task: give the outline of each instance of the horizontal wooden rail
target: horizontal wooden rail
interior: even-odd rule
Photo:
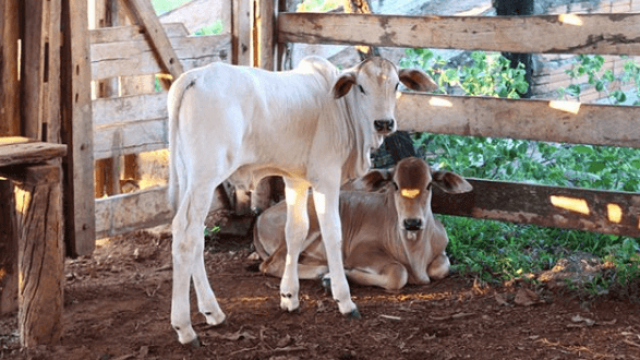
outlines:
[[[107,158],[119,155],[132,154],[166,148],[168,144],[167,113],[167,92],[162,93],[110,98],[101,98],[93,101],[94,117],[94,155],[95,159]]]
[[[46,143],[23,137],[15,136],[17,137],[0,137],[0,167],[6,166],[42,163],[49,160],[65,156],[67,152],[67,145],[63,144]]]
[[[397,119],[400,130],[476,136],[499,137],[570,143],[579,143],[640,148],[640,107],[599,105],[588,105],[575,102],[532,100],[514,100],[484,97],[467,97],[431,95],[412,93],[403,93],[398,99]]]
[[[92,33],[92,39],[98,40],[91,45],[91,56],[92,76],[93,80],[97,80],[121,76],[130,76],[162,73],[162,69],[158,64],[156,56],[148,42],[143,35],[135,31],[140,31],[138,27],[120,27],[111,29],[109,31],[93,30],[100,33]],[[171,32],[167,35],[174,50],[183,65],[185,71],[217,61],[229,62],[231,53],[231,35],[200,36],[196,37],[184,36]],[[127,35],[136,35],[129,39],[122,39]],[[110,38],[115,40],[112,42],[103,42]]]
[[[320,44],[367,45],[385,47],[436,48],[502,51],[506,52],[640,55],[640,14],[565,14],[557,15],[480,17],[375,15],[363,14],[313,13],[281,13],[278,17],[278,42],[288,42]]]
[[[566,188],[516,183],[468,179],[474,188],[472,192],[463,194],[446,194],[435,187],[432,208],[435,213],[504,221],[552,227],[568,228],[638,237],[640,236],[640,194],[572,188]]]
[[[140,229],[152,227],[169,223],[172,217],[172,213],[167,198],[167,187],[160,187],[134,193],[124,194],[96,200],[96,238],[110,237]]]

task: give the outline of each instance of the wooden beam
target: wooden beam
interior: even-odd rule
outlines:
[[[18,320],[22,345],[26,347],[58,343],[62,334],[63,286],[64,282],[64,246],[63,235],[64,219],[62,209],[62,193],[61,188],[62,172],[59,165],[40,165],[26,168],[24,183],[18,183],[18,187],[25,194],[16,205],[21,216],[21,235],[18,265],[20,274],[19,293],[20,308]]]
[[[499,51],[529,53],[598,54],[640,55],[640,14],[573,14],[502,17],[412,16],[323,13],[285,13],[278,16],[278,41],[317,44],[368,45],[386,47],[434,48]]]
[[[253,53],[253,66],[272,71],[275,70],[275,51],[276,47],[275,16],[275,4],[274,0],[255,0],[254,23],[253,28],[254,34],[253,38],[255,43],[252,45]]]
[[[87,1],[63,0],[62,5],[63,44],[61,61],[62,89],[61,95],[62,111],[63,142],[69,145],[69,152],[63,163],[65,167],[65,201],[66,224],[65,229],[69,255],[90,255],[95,247],[95,212],[94,189],[93,128],[92,124],[90,46],[88,28]]]
[[[161,24],[152,7],[150,0],[130,0],[127,4],[140,24],[146,28],[146,33],[153,49],[163,70],[172,75],[173,79],[177,79],[184,71],[179,58],[174,51],[170,42]]]
[[[56,144],[39,142],[23,137],[0,137],[0,167],[22,164],[31,164],[40,163],[63,156],[67,153],[67,146],[63,144]]]
[[[233,0],[232,11],[232,27],[231,31],[232,35],[232,51],[231,62],[236,65],[251,66],[251,45],[252,37],[251,14],[252,12],[251,7],[252,1],[242,0]]]
[[[579,103],[536,100],[513,100],[493,98],[429,95],[413,93],[402,93],[398,100],[397,115],[399,130],[475,136],[500,137],[570,143],[578,143],[632,147],[640,147],[640,128],[637,123],[640,116],[640,107],[597,105],[588,105]]]
[[[636,237],[640,237],[640,194],[547,186],[473,179],[467,179],[473,187],[473,191],[465,194],[447,194],[434,187],[432,208],[435,213],[504,221],[544,226],[576,229]]]
[[[13,183],[9,180],[0,180],[0,225],[0,261],[0,316],[15,311],[19,309],[18,294],[19,281],[18,272],[18,254],[19,232],[17,225],[15,209]]]
[[[95,80],[118,76],[128,76],[160,73],[164,71],[157,63],[154,53],[146,41],[128,41],[118,43],[96,44],[91,47],[91,56],[93,76]],[[229,61],[231,49],[230,35],[217,35],[213,36],[174,38],[170,39],[178,57],[186,70],[205,65],[215,61]]]
[[[0,2],[0,45],[0,59],[4,59],[0,64],[0,110],[0,136],[15,135],[21,135],[20,122],[20,88],[18,80],[19,65],[18,56],[18,40],[20,32],[20,22],[19,5],[22,0],[4,0]]]
[[[92,46],[98,44],[133,41],[146,41],[145,34],[146,31],[144,27],[137,25],[130,25],[126,26],[117,26],[90,30],[90,41]],[[168,23],[162,25],[164,30],[169,38],[180,37],[185,37],[189,35],[188,31],[183,24],[177,23]]]
[[[162,187],[128,194],[123,194],[107,198],[96,200],[96,234],[97,238],[103,238],[125,233],[139,229],[151,227],[169,223],[172,218],[172,213],[167,200],[166,187]]]
[[[110,157],[163,149],[168,147],[168,119],[162,119],[131,121],[116,127],[107,127],[97,130],[94,135],[94,155],[96,159],[101,159]]]
[[[26,136],[35,139],[42,140],[43,109],[45,60],[45,39],[47,35],[48,28],[45,5],[45,2],[38,0],[25,0],[25,8],[28,9],[28,21],[25,21],[25,28],[22,43],[21,80],[21,91],[22,133]]]

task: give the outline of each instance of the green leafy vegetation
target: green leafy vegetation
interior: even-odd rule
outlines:
[[[305,0],[297,6],[297,12],[323,12],[331,10],[338,7],[342,4],[342,0]]]
[[[640,149],[584,145],[576,145],[509,139],[418,133],[414,137],[414,144],[434,168],[453,171],[466,177],[544,184],[549,185],[635,192],[640,192]],[[613,286],[623,287],[640,277],[640,260],[638,239],[628,237],[554,228],[549,228],[451,216],[436,215],[444,224],[451,240],[448,249],[454,267],[462,273],[471,274],[489,282],[507,281],[549,269],[560,259],[576,251],[586,252],[615,265],[614,270],[597,277],[586,287],[594,295],[601,293],[595,290]],[[456,92],[471,96],[492,96],[518,99],[527,89],[522,63],[511,69],[508,60],[497,53],[472,52],[470,65],[454,67],[428,49],[409,49],[400,63],[401,67],[421,67],[440,84],[439,93]],[[591,73],[589,83],[604,91],[614,82],[609,73],[598,74],[602,66],[600,58],[596,57],[578,57],[574,68],[576,77]],[[640,84],[637,65],[628,63],[626,72],[620,77]],[[622,94],[611,97],[622,100]]]

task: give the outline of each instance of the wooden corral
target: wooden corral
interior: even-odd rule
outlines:
[[[257,66],[271,70],[282,68],[284,44],[293,42],[332,44],[482,50],[562,54],[599,54],[640,56],[640,14],[549,15],[520,17],[416,16],[319,13],[284,13],[285,0],[236,0],[229,2],[222,20],[231,24],[224,35],[193,37],[183,24],[162,24],[146,0],[95,0],[95,29],[89,30],[89,9],[87,0],[7,0],[0,2],[1,78],[0,107],[0,187],[0,313],[20,309],[21,342],[26,346],[57,342],[61,334],[63,255],[90,255],[97,239],[170,222],[171,216],[164,187],[95,199],[94,162],[167,148],[166,90],[172,80],[184,71],[216,61]],[[398,121],[400,130],[631,147],[640,147],[640,108],[532,100],[513,100],[404,93],[398,97]],[[441,213],[635,236],[640,236],[640,194],[590,190],[470,179],[475,191],[453,197],[435,191],[433,210]],[[240,213],[248,208],[248,197],[244,193],[230,198],[222,187],[216,195]],[[187,5],[199,9],[208,1],[195,0]],[[159,91],[150,83],[157,77],[163,88]],[[120,174],[115,164],[109,172]]]

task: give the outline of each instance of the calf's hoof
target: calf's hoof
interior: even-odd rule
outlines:
[[[293,312],[299,309],[299,300],[297,296],[293,296],[293,295],[289,293],[287,294],[281,294],[281,301],[280,305],[282,310],[285,310],[289,312]]]
[[[362,318],[362,316],[358,309],[356,307],[351,313],[347,314],[347,316],[351,321],[351,319],[355,319],[358,320]]]
[[[195,339],[190,342],[190,344],[191,348],[196,349],[201,347],[201,344],[198,338],[196,337]]]
[[[221,324],[225,321],[226,317],[226,315],[222,312],[204,312],[203,315],[205,316],[206,322],[209,325],[216,326]]]

